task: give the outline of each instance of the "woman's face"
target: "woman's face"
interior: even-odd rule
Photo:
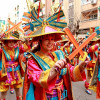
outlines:
[[[54,45],[54,37],[52,36],[47,36],[43,38],[42,41],[41,46],[41,50],[46,51],[44,52],[51,51],[53,49]]]
[[[8,43],[8,47],[13,48],[14,48],[15,44],[15,42],[11,40],[12,41],[8,41],[7,45]]]

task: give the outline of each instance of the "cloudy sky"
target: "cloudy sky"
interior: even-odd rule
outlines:
[[[0,16],[1,20],[2,18],[6,19],[4,18],[8,17],[8,13],[13,9],[14,9],[14,7],[18,4],[22,4],[23,2],[23,5],[26,4],[26,0],[0,0]]]

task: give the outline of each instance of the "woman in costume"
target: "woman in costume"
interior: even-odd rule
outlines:
[[[93,74],[89,84],[89,89],[94,90],[95,93],[96,91],[96,98],[99,99],[100,99],[100,36],[99,34],[98,40],[95,42],[99,44],[99,46],[96,53],[97,53],[98,57],[97,55],[95,62],[96,60],[95,64]]]
[[[33,49],[33,51],[27,53],[27,55],[25,55],[27,59],[27,64],[24,82],[23,96],[23,100],[61,100],[59,99],[68,100],[73,100],[72,89],[71,84],[71,80],[76,81],[82,81],[84,76],[84,70],[86,66],[86,62],[83,62],[77,66],[76,67],[71,65],[69,62],[70,62],[64,54],[64,52],[60,50],[54,51],[54,42],[61,40],[61,35],[62,35],[66,34],[59,29],[61,28],[65,28],[67,24],[66,22],[58,22],[57,20],[64,16],[64,14],[62,10],[58,11],[60,12],[55,13],[51,16],[45,19],[39,17],[39,13],[37,14],[34,4],[32,8],[31,3],[28,7],[29,9],[30,7],[29,12],[25,12],[22,20],[24,21],[23,28],[25,30],[27,30],[28,36],[27,34],[26,38],[32,38],[33,36],[33,42],[35,41],[39,42],[38,43],[37,47]],[[31,19],[31,23],[30,21]],[[33,31],[34,29],[34,33]]]
[[[27,67],[24,81],[23,98],[23,100],[62,100],[60,99],[67,100],[73,100],[72,89],[71,84],[71,80],[76,81],[81,81],[83,80],[83,76],[84,70],[86,66],[86,62],[82,62],[82,63],[75,67],[70,64],[68,59],[67,58],[64,54],[63,51],[59,50],[52,52],[51,52],[53,48],[54,44],[54,42],[59,40],[60,39],[61,39],[60,35],[62,34],[66,34],[64,32],[60,31],[56,28],[46,24],[44,25],[33,33],[34,34],[27,37],[33,37],[33,42],[37,40],[38,44],[37,48],[33,48],[35,49],[31,52],[28,52],[27,55],[28,59],[27,63]]]
[[[22,77],[24,74],[24,67],[23,67],[21,62],[20,61],[20,53],[22,53],[22,51],[25,51],[24,48],[20,47],[20,48],[16,45],[19,40],[19,33],[16,31],[12,32],[14,33],[9,33],[8,36],[4,36],[6,37],[1,40],[3,43],[4,44],[0,50],[0,91],[1,93],[0,100],[6,100],[6,98],[7,92],[10,86],[11,90],[11,94],[12,93],[14,88],[16,92],[16,100],[22,100],[22,98],[21,94],[20,89],[22,86],[23,82]]]
[[[91,91],[89,89],[89,85],[92,75],[93,77],[93,72],[94,68],[96,65],[96,64],[98,57],[98,49],[99,45],[97,44],[96,40],[94,41],[93,39],[90,43],[90,47],[87,49],[88,55],[90,59],[90,61],[87,66],[87,78],[85,82],[86,93],[91,94]]]
[[[72,45],[70,41],[67,40],[69,39],[64,39],[60,41],[58,41],[59,45],[58,46],[58,50],[61,50],[68,56],[73,52],[75,48],[74,49],[73,43]],[[74,57],[71,61],[71,62],[74,66],[76,62],[75,63],[75,59]]]

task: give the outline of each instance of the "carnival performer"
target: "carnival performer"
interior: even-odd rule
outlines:
[[[95,93],[96,91],[96,98],[99,99],[100,99],[100,36],[97,41],[95,42],[99,44],[97,51],[97,53],[95,53],[99,56],[97,56],[95,62],[96,60],[95,64],[93,74],[90,81],[89,85],[89,89],[94,90]]]
[[[24,81],[23,96],[23,100],[62,100],[73,100],[72,88],[71,85],[71,80],[74,81],[83,81],[83,77],[84,70],[87,64],[87,62],[85,61],[76,66],[77,67],[71,65],[69,62],[68,58],[65,56],[63,51],[59,50],[52,52],[51,52],[53,48],[55,42],[61,39],[61,34],[64,34],[64,32],[60,31],[56,28],[49,25],[46,25],[46,22],[45,25],[43,25],[41,30],[35,31],[33,35],[27,36],[28,37],[33,37],[33,42],[36,41],[38,42],[38,46],[31,52],[28,52],[27,55],[28,59],[27,62],[27,67]]]
[[[86,93],[90,94],[91,95],[92,94],[89,88],[90,79],[91,79],[93,75],[93,71],[97,61],[98,55],[98,50],[99,44],[97,44],[97,42],[92,40],[90,43],[90,46],[87,50],[90,61],[89,62],[86,69],[87,69],[87,77],[85,83]]]
[[[16,92],[16,100],[22,100],[22,96],[20,90],[21,86],[22,88],[23,82],[22,76],[24,76],[24,70],[25,72],[24,66],[23,68],[20,58],[21,60],[20,55],[21,53],[25,51],[24,48],[20,47],[20,48],[15,44],[19,43],[17,42],[20,41],[19,37],[19,33],[16,31],[12,32],[14,33],[10,33],[1,39],[1,40],[3,43],[3,45],[1,49],[0,50],[0,91],[1,93],[0,100],[6,100],[7,91],[8,91],[10,86],[11,90],[12,93],[14,88]]]

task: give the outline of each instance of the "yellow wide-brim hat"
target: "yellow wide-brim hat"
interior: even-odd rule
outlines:
[[[4,36],[5,37],[0,40],[2,41],[9,40],[20,41],[22,39],[19,39],[19,33],[17,31],[13,31],[15,32],[7,34]]]
[[[8,40],[20,41],[21,40],[15,37],[11,36],[9,37],[8,37],[1,39],[1,41]]]
[[[48,25],[45,25],[41,26],[29,35],[30,36],[26,36],[23,38],[29,38],[42,36],[50,34],[57,34],[64,35],[66,33],[62,31],[59,29],[59,28]]]

